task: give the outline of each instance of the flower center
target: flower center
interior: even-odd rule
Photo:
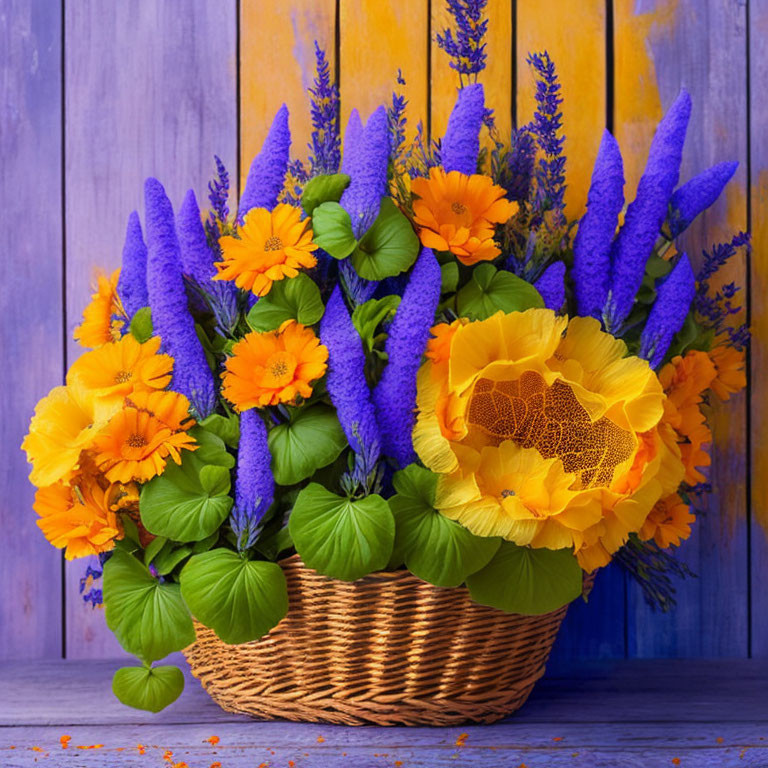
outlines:
[[[268,238],[265,242],[264,249],[266,251],[275,251],[279,250],[283,248],[283,242],[279,236],[273,235]]]
[[[127,438],[126,443],[130,448],[141,448],[146,446],[148,442],[145,436],[137,433],[133,433]]]
[[[501,493],[502,498],[506,498],[515,496],[516,495],[514,491],[515,490],[507,489],[503,489]]]
[[[282,388],[292,381],[297,365],[296,358],[290,353],[286,351],[276,351],[266,360],[264,375],[262,383],[264,387],[273,388]]]
[[[459,202],[453,202],[451,205],[451,209],[455,214],[460,215],[466,212],[466,206]]]
[[[115,384],[120,384],[129,382],[131,379],[133,374],[129,371],[121,370],[116,373],[114,377]]]

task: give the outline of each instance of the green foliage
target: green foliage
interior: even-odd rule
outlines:
[[[125,650],[137,656],[147,663],[161,659],[171,653],[182,649],[195,640],[194,627],[188,610],[182,598],[179,586],[173,583],[160,583],[138,559],[117,549],[104,566],[104,598],[107,624]]]
[[[258,639],[275,626],[286,614],[288,607],[287,585],[282,569],[275,562],[251,561],[230,550],[218,548],[192,557],[182,570],[180,578],[182,593],[187,604],[197,619],[210,628],[226,643],[238,644]]]
[[[249,312],[247,318],[248,325],[255,331],[263,332],[277,329],[285,320],[294,319],[306,326],[312,325],[320,320],[325,310],[318,287],[308,275],[300,272],[296,277],[275,282],[267,295],[259,299]]]
[[[302,208],[311,217],[315,209],[320,205],[327,202],[338,202],[343,192],[350,183],[350,177],[345,174],[319,175],[309,180],[306,184],[302,193],[301,202]]]
[[[120,702],[127,706],[156,713],[160,711],[175,701],[183,691],[184,685],[184,677],[182,672],[177,666],[168,666],[152,667],[124,667],[117,670],[113,676],[112,687],[113,693]]]
[[[438,586],[454,587],[463,583],[468,576],[484,567],[491,559],[499,548],[501,540],[497,538],[485,538],[476,536],[458,523],[447,518],[434,509],[434,499],[437,476],[430,471],[413,464],[394,474],[393,482],[397,494],[388,500],[396,521],[396,533],[394,551],[390,563],[404,561],[408,569],[418,577]]]
[[[513,542],[504,541],[492,560],[480,571],[468,577],[467,583],[472,597],[476,602],[512,613],[527,615],[539,615],[553,611],[569,603],[581,594],[583,573],[571,549],[550,550],[516,546]]]
[[[336,202],[326,202],[317,206],[312,212],[313,241],[334,258],[341,259],[348,257],[355,249],[357,242],[352,231],[350,215]]]
[[[228,446],[234,449],[238,447],[240,435],[239,418],[234,414],[230,414],[226,416],[214,413],[210,415],[199,424],[206,432],[211,433],[218,437]]]
[[[497,270],[492,264],[484,263],[473,268],[471,280],[457,293],[456,299],[458,314],[474,320],[485,320],[500,310],[507,313],[545,306],[543,300],[534,286],[510,272]]]
[[[316,404],[308,408],[292,410],[290,422],[276,426],[269,432],[268,441],[270,452],[272,456],[272,468],[275,480],[280,485],[286,486],[296,484],[309,477],[318,469],[333,463],[347,445],[347,441],[334,409],[324,404]]]
[[[459,277],[459,269],[458,264],[454,261],[450,261],[441,265],[441,293],[452,293],[456,291],[458,287]]]
[[[307,566],[327,576],[347,581],[353,581],[369,573],[386,567],[392,552],[395,533],[395,521],[389,506],[383,498],[374,494],[355,500],[339,496],[312,482],[298,494],[290,519],[289,530],[296,548]]]
[[[374,281],[397,275],[409,269],[416,260],[419,250],[419,239],[407,217],[401,212],[391,198],[383,198],[378,216],[374,223],[362,237],[350,258],[352,264],[361,278]]]
[[[153,336],[153,325],[151,315],[151,311],[149,307],[142,307],[136,312],[131,320],[129,328],[130,332],[139,343],[145,343]]]
[[[398,295],[388,295],[378,299],[371,299],[355,307],[352,314],[352,321],[368,352],[373,350],[377,328],[385,321],[393,316],[399,306],[401,299]]]

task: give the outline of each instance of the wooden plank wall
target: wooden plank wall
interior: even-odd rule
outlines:
[[[19,323],[2,323],[2,458],[0,525],[16,531],[15,546],[0,559],[0,657],[105,657],[119,652],[98,611],[83,606],[76,591],[83,564],[66,566],[34,527],[24,462],[17,449],[35,400],[58,381],[78,350],[69,339],[87,299],[93,270],[117,265],[127,214],[142,205],[142,180],[157,174],[177,203],[189,185],[203,199],[215,152],[241,182],[277,108],[285,101],[290,108],[295,157],[305,159],[311,128],[305,92],[314,71],[313,40],[320,41],[340,79],[342,126],[355,105],[365,119],[378,104],[390,102],[398,67],[403,70],[411,131],[420,119],[435,137],[442,135],[458,81],[433,37],[446,23],[444,0],[293,0],[278,5],[261,0],[127,0],[118,4],[87,0],[6,0],[0,12],[0,104],[2,108],[0,206],[21,228],[2,227],[3,252],[17,257],[0,259],[3,318],[25,317],[26,338],[18,338]],[[601,575],[588,605],[573,606],[555,649],[552,665],[559,668],[584,657],[665,656],[768,656],[768,546],[757,518],[768,519],[768,480],[761,468],[760,427],[768,423],[764,382],[768,365],[767,273],[762,256],[768,246],[768,147],[765,129],[768,112],[756,84],[768,80],[768,0],[489,0],[488,69],[481,77],[502,134],[531,120],[534,84],[524,60],[529,51],[547,49],[556,62],[563,86],[570,215],[580,214],[602,129],[613,129],[624,149],[629,198],[633,194],[656,123],[684,84],[694,97],[694,110],[684,162],[683,180],[717,161],[736,158],[742,164],[727,197],[691,231],[685,244],[694,259],[715,239],[752,223],[756,243],[752,257],[732,265],[729,276],[751,289],[750,314],[757,336],[752,350],[752,398],[738,397],[715,414],[718,447],[712,473],[717,490],[684,553],[700,577],[680,587],[680,609],[668,616],[651,615],[637,590],[613,567]]]

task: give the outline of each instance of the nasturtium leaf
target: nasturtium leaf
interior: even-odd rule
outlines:
[[[477,537],[458,523],[447,518],[434,509],[434,498],[437,476],[428,470],[413,464],[394,474],[393,481],[396,494],[388,500],[396,521],[396,533],[394,551],[414,575],[437,586],[454,587],[463,583],[468,576],[486,566],[499,548],[501,541],[498,537]]]
[[[177,584],[156,580],[142,563],[130,554],[116,550],[104,566],[104,599],[107,624],[125,650],[137,656],[147,663],[161,659],[173,652],[183,649],[195,640],[195,633],[191,617]]]
[[[140,511],[143,524],[150,533],[161,535],[179,542],[192,542],[204,539],[216,531],[229,514],[233,501],[229,493],[231,483],[229,469],[220,465],[203,463],[195,453],[185,453],[180,467],[169,462],[163,474],[154,478],[143,486],[140,496]]]
[[[512,613],[527,615],[539,615],[553,611],[571,602],[581,594],[583,574],[576,558],[570,549],[549,550],[518,546],[505,540],[493,558],[483,569],[468,577],[467,583],[472,597],[476,602]]]
[[[285,320],[294,319],[306,326],[312,325],[320,320],[324,312],[324,307],[318,286],[307,274],[300,273],[296,277],[275,282],[267,295],[261,298],[250,310],[247,317],[248,325],[255,331],[263,332],[277,329]]]
[[[379,299],[371,299],[355,307],[352,314],[352,321],[359,335],[369,351],[373,348],[375,333],[379,325],[394,315],[402,299],[396,295],[387,295]]]
[[[239,443],[240,434],[239,419],[235,414],[230,414],[226,416],[215,413],[210,415],[198,424],[204,430],[217,436],[227,445],[232,448],[237,448]]]
[[[501,310],[506,313],[544,306],[543,300],[534,286],[508,271],[497,271],[493,265],[487,263],[476,266],[472,273],[472,278],[456,295],[458,315],[475,320],[484,320]]]
[[[407,217],[401,212],[391,198],[384,198],[381,203],[380,211],[375,221],[362,237],[350,258],[353,265],[359,276],[367,280],[380,280],[397,275],[409,269],[416,260],[419,250],[419,239]]]
[[[225,643],[238,644],[258,639],[275,626],[286,614],[288,607],[288,597],[285,577],[280,566],[272,562],[247,560],[239,554],[227,549],[217,548],[192,557],[181,571],[180,579],[182,594],[191,612],[200,622],[214,630]]]
[[[385,568],[392,552],[395,532],[395,522],[388,503],[381,497],[375,494],[355,500],[339,496],[312,482],[299,493],[290,517],[289,530],[297,551],[307,566],[329,577],[352,582],[371,572]]]
[[[317,404],[310,407],[293,411],[291,422],[278,425],[269,432],[268,443],[272,459],[272,468],[275,481],[280,485],[286,486],[295,484],[311,476],[315,471],[332,463],[348,443],[340,425],[334,409],[323,404]]]
[[[350,177],[344,173],[315,176],[307,182],[302,193],[301,202],[302,207],[307,214],[311,216],[316,208],[324,202],[339,202],[343,192],[350,183]]]
[[[454,260],[441,265],[441,293],[452,293],[457,290],[459,278],[459,270],[458,265]]]
[[[177,545],[173,545],[169,542],[154,559],[153,565],[161,577],[169,574],[185,559],[193,553],[193,548],[189,544]]]
[[[313,241],[334,258],[341,259],[348,257],[358,244],[353,234],[350,216],[337,202],[327,202],[319,205],[313,210],[312,222],[313,234]]]
[[[147,546],[144,553],[144,563],[148,568],[154,559],[167,543],[167,538],[160,536],[156,536]]]
[[[175,701],[183,691],[184,685],[184,676],[181,670],[175,666],[168,665],[153,667],[124,667],[117,670],[113,676],[112,687],[113,693],[120,702],[127,706],[156,713],[160,711]]]
[[[227,451],[225,442],[213,431],[199,425],[192,428],[189,433],[195,440],[198,446],[194,453],[182,453],[183,458],[194,457],[194,461],[204,465],[215,465],[232,469],[235,464],[235,457]]]
[[[651,255],[646,263],[645,271],[647,275],[654,279],[660,278],[668,274],[671,270],[673,265],[672,261],[663,258],[655,254]]]
[[[148,306],[138,309],[131,320],[129,328],[130,332],[139,343],[145,343],[153,336],[153,327],[150,308]]]

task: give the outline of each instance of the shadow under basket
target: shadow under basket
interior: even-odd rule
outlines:
[[[295,555],[281,562],[287,581],[290,604],[288,615],[263,639],[239,645],[226,645],[209,629],[197,623],[197,641],[184,651],[192,672],[210,696],[226,711],[248,714],[258,718],[357,725],[455,725],[467,722],[491,723],[521,708],[545,669],[545,665],[568,606],[542,616],[514,615],[473,603],[466,588],[439,588],[420,580],[407,571],[378,572],[353,583],[331,580],[309,569]]]

